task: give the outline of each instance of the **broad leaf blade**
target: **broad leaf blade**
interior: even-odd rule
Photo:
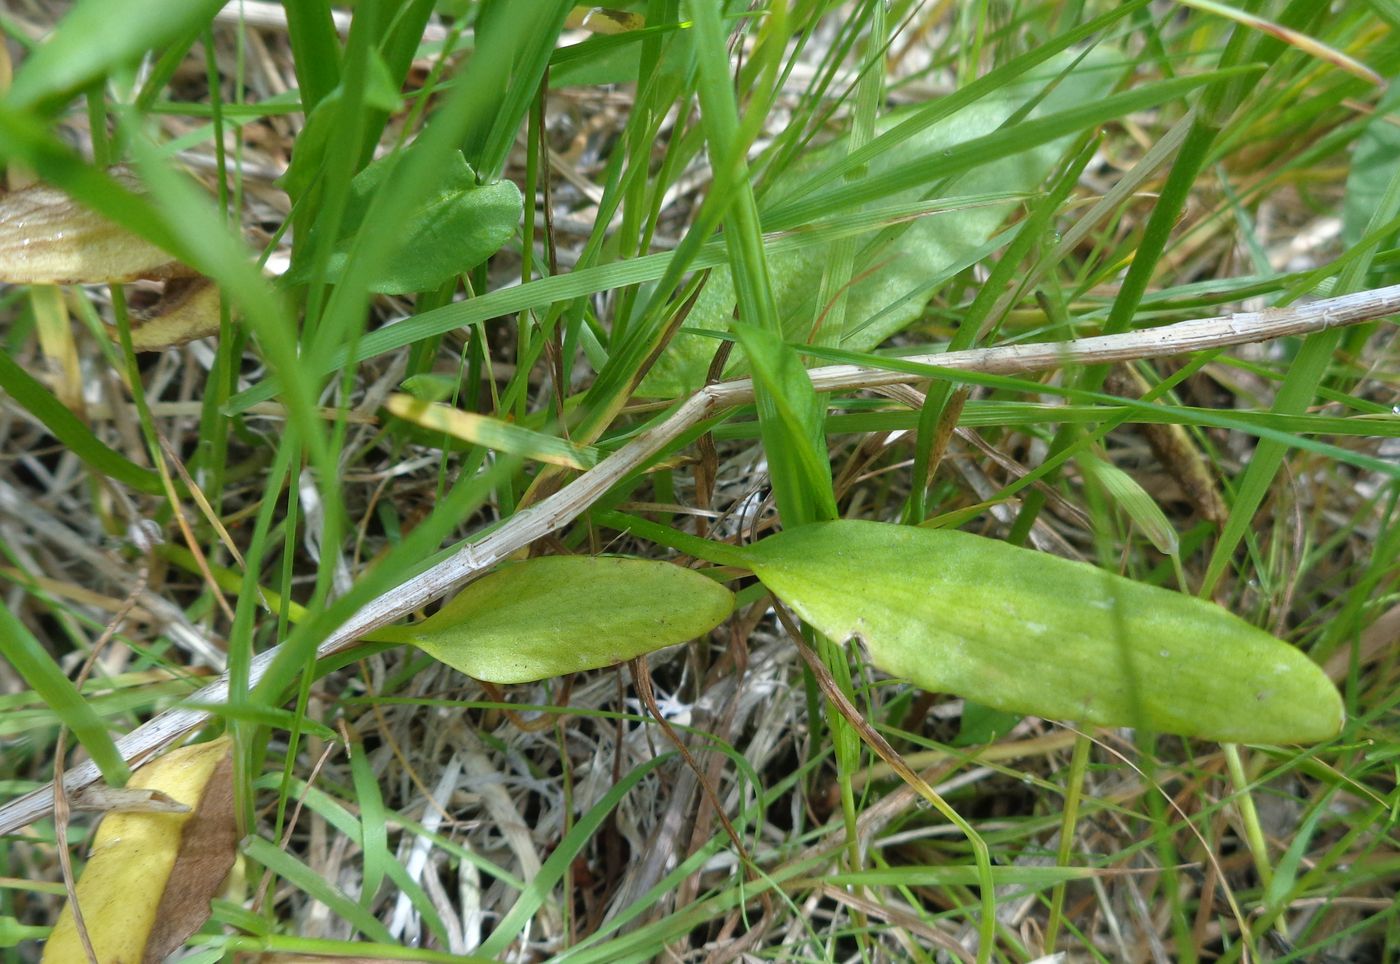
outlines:
[[[1385,194],[1400,158],[1400,131],[1391,115],[1400,110],[1400,85],[1393,84],[1377,104],[1374,116],[1361,135],[1353,152],[1346,185],[1343,220],[1343,239],[1349,247],[1357,244],[1364,235],[1373,215]],[[1390,246],[1382,243],[1381,248]]]
[[[454,276],[465,273],[495,253],[515,234],[523,212],[522,195],[514,183],[504,180],[482,185],[459,152],[448,162],[432,194],[413,208],[400,232],[401,241],[371,281],[370,289],[379,293],[402,294],[433,290]],[[360,231],[374,229],[365,221],[372,199],[404,159],[388,156],[364,169],[354,180],[339,240],[327,268],[327,279],[335,283],[342,279],[354,239]],[[293,284],[309,281],[309,270],[300,265],[286,279]]]
[[[223,736],[211,742],[177,749],[140,768],[133,776],[128,788],[159,791],[183,806],[181,812],[110,812],[100,825],[76,890],[88,936],[100,961],[161,961],[179,947],[209,916],[211,904],[234,862],[238,842],[233,803],[231,740]],[[87,960],[70,905],[66,905],[45,947],[43,961],[58,963]]]
[[[473,678],[501,684],[522,683],[614,664],[706,634],[728,616],[734,606],[732,593],[699,573],[664,562],[608,557],[545,557],[509,565],[473,583],[425,622],[403,629],[402,639]]]
[[[1300,651],[1210,603],[1122,578],[1097,568],[964,533],[852,521],[804,525],[749,547],[751,566],[764,584],[822,633],[840,640],[860,635],[877,667],[931,690],[954,693],[1003,710],[1109,726],[1145,726],[1154,730],[1222,741],[1273,743],[1317,742],[1336,735],[1343,719],[1339,694],[1319,668]]]
[[[929,282],[976,252],[994,234],[1016,205],[988,205],[950,215],[922,218],[865,244],[857,255],[846,310],[849,323],[841,347],[867,351],[916,320],[935,291]],[[1066,55],[1055,58],[1032,78],[1012,85],[909,137],[870,162],[869,173],[873,178],[993,133],[1070,60]],[[773,292],[788,342],[807,343],[812,322],[826,306],[814,304],[833,246],[818,245],[768,258]],[[938,195],[1033,191],[1062,155],[1066,140],[1034,144],[962,173]],[[640,395],[670,397],[694,391],[702,382],[715,348],[711,340],[682,332],[658,359],[639,389]],[[764,194],[764,225],[772,229],[772,213],[820,172],[842,162],[849,151],[840,140],[813,152],[783,173]],[[687,329],[728,329],[736,301],[735,283],[727,267],[714,270],[686,322]],[[1045,98],[1034,114],[1038,116],[1101,97],[1112,83],[1112,71],[1087,68],[1070,76]],[[933,184],[924,183],[869,203],[909,202],[925,196]],[[924,108],[915,108],[878,119],[877,131],[887,133]],[[746,373],[743,353],[735,351],[726,375]],[[827,213],[854,216],[866,206],[832,206]],[[1104,61],[1096,56],[1092,67]]]

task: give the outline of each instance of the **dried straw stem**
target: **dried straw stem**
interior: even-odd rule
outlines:
[[[568,485],[536,505],[515,514],[496,530],[462,547],[449,558],[364,606],[318,646],[317,657],[325,657],[349,648],[366,633],[393,622],[463,585],[530,543],[569,524],[621,480],[693,426],[727,409],[754,400],[752,380],[739,379],[704,387],[670,415]],[[1366,322],[1400,311],[1400,285],[1318,301],[1294,308],[1235,313],[1224,317],[1191,320],[1147,330],[1058,342],[996,347],[914,357],[903,360],[951,370],[999,374],[1025,373],[1078,364],[1100,364],[1181,354],[1310,333]],[[138,765],[206,722],[211,714],[198,705],[217,706],[227,701],[227,677],[222,677],[190,698],[193,705],[165,711],[116,742],[126,761]],[[863,389],[920,381],[920,376],[864,366],[836,365],[812,369],[809,374],[816,391],[827,392]],[[0,834],[11,833],[50,813],[55,802],[52,786],[41,788],[0,807]],[[67,770],[63,781],[66,792],[72,794],[100,780],[100,771],[89,761]],[[261,678],[277,653],[276,648],[258,655],[251,664],[250,686]]]

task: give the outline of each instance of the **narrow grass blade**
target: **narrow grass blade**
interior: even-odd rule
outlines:
[[[0,352],[0,386],[22,407],[38,420],[65,446],[85,462],[95,472],[148,494],[161,494],[164,490],[159,475],[152,470],[136,464],[100,441],[92,431],[30,374],[12,360],[8,352]]]
[[[331,911],[366,937],[387,944],[394,944],[394,939],[381,922],[319,873],[265,838],[255,836],[245,840],[242,847],[244,853],[313,899],[325,904]]]
[[[124,786],[130,771],[102,721],[66,675],[19,619],[4,604],[0,602],[0,651],[25,681],[72,732],[102,772],[107,782],[114,786]]]

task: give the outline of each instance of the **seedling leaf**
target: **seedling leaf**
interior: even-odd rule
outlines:
[[[699,573],[664,562],[612,557],[545,557],[509,565],[471,584],[430,619],[398,630],[402,639],[473,678],[501,684],[522,683],[614,664],[706,634],[729,615],[734,603],[731,592]]]
[[[524,208],[519,187],[507,180],[482,185],[459,152],[445,165],[441,183],[408,217],[401,231],[402,241],[371,283],[371,290],[387,294],[404,294],[435,289],[451,278],[468,271],[496,252],[515,234]],[[338,282],[342,277],[356,233],[373,228],[363,223],[373,197],[402,158],[388,156],[369,166],[354,179],[341,235],[327,269],[328,280]],[[295,269],[286,279],[294,284],[310,280],[303,270]]]
[[[1142,726],[1160,732],[1231,742],[1304,743],[1326,740],[1339,733],[1343,718],[1340,696],[1323,672],[1299,650],[1210,603],[1124,578],[1103,570],[966,533],[857,521],[810,524],[763,540],[746,550],[760,580],[817,630],[835,639],[863,638],[875,666],[929,690],[954,693],[1002,710],[1108,726]]]

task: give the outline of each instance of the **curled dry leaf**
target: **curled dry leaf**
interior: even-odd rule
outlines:
[[[0,282],[40,285],[124,283],[140,279],[168,281],[161,299],[152,309],[133,319],[132,342],[137,351],[158,350],[216,333],[220,325],[218,287],[160,249],[71,200],[65,193],[38,183],[0,198]],[[140,191],[140,182],[128,172],[117,170],[112,175],[126,187]]]
[[[18,284],[74,284],[123,283],[140,279],[159,280],[193,276],[195,272],[152,244],[73,201],[61,191],[40,183],[0,197],[0,281]],[[113,171],[113,176],[129,189],[140,190],[140,183],[129,172]]]
[[[91,853],[75,890],[98,962],[161,962],[208,918],[211,902],[234,863],[237,841],[233,809],[231,743],[227,736],[211,742],[175,750],[137,770],[127,788],[158,790],[191,808],[185,813],[112,812],[103,821],[94,838]],[[70,907],[66,905],[44,949],[43,961],[54,964],[88,960]]]
[[[131,335],[133,348],[138,351],[151,351],[170,347],[217,333],[220,325],[220,300],[218,287],[208,278],[199,277],[191,279],[178,279],[168,282],[161,300],[149,311],[133,320]]]

